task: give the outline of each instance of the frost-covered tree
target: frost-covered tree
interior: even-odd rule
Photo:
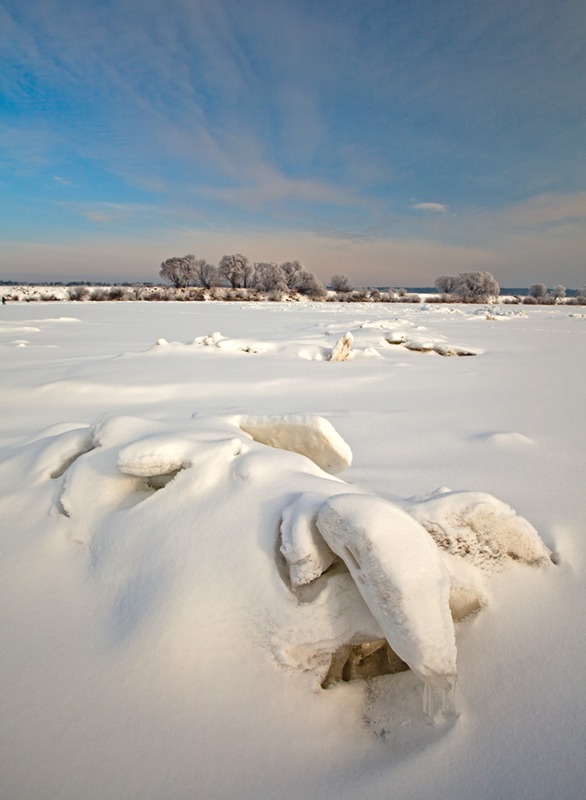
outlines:
[[[483,302],[498,297],[500,290],[499,284],[491,273],[486,271],[478,271],[476,272],[466,272],[458,274],[452,293],[455,294],[463,300],[471,302]]]
[[[294,290],[300,294],[316,300],[324,298],[327,294],[326,290],[321,282],[314,273],[301,269],[296,274]]]
[[[330,284],[333,290],[337,292],[348,292],[352,291],[352,286],[349,280],[346,275],[337,273],[332,276],[330,280]]]
[[[245,288],[250,287],[253,278],[254,270],[247,257],[241,254],[233,254],[231,255],[224,255],[220,261],[218,267],[222,276],[226,279],[232,288]]]
[[[302,262],[295,260],[294,261],[282,262],[280,266],[283,272],[285,282],[288,289],[295,289],[298,273],[304,269]]]
[[[217,266],[209,263],[204,259],[199,259],[195,261],[194,273],[196,281],[204,288],[210,288],[221,285],[222,281],[220,272]]]
[[[542,283],[537,283],[529,287],[529,295],[537,299],[541,299],[547,296],[547,287]]]
[[[162,263],[159,274],[161,278],[169,282],[176,288],[182,288],[194,283],[196,278],[195,271],[196,260],[194,255],[189,254],[182,257],[171,257]]]
[[[454,276],[440,276],[435,280],[434,285],[438,292],[445,294],[451,294],[454,290],[458,280],[458,278]]]
[[[556,299],[561,299],[566,297],[566,288],[562,285],[557,285],[552,289],[553,297]]]
[[[285,275],[281,266],[271,262],[260,262],[254,264],[254,278],[253,285],[260,290],[265,292],[280,291],[286,291],[288,287],[285,279]]]

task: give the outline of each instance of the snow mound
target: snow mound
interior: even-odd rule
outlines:
[[[52,427],[16,449],[4,472],[27,477],[17,489],[35,509],[45,504],[62,539],[81,546],[85,557],[68,564],[89,571],[95,589],[94,620],[106,639],[118,645],[139,640],[147,651],[154,643],[177,660],[195,634],[198,657],[210,670],[235,661],[268,671],[280,664],[313,676],[315,687],[342,680],[392,673],[409,668],[423,681],[427,717],[434,719],[434,696],[444,707],[456,681],[456,639],[454,621],[482,609],[487,604],[478,567],[507,558],[539,565],[548,561],[548,552],[531,525],[490,495],[444,490],[399,506],[332,476],[351,464],[351,449],[328,421],[315,415],[286,416],[196,415],[186,420],[157,420],[105,415],[88,427],[72,423]]]
[[[451,345],[431,339],[419,337],[409,337],[405,334],[400,332],[395,332],[385,337],[386,343],[393,345],[402,345],[406,349],[411,351],[424,353],[433,352],[445,357],[456,356],[472,356],[479,355],[481,351],[477,349],[469,348],[456,345]]]
[[[481,434],[475,438],[479,440],[499,447],[518,446],[518,445],[523,446],[535,444],[534,440],[527,436],[518,432],[510,431],[495,431]]]

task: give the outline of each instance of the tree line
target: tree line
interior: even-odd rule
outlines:
[[[160,277],[169,282],[176,288],[186,288],[192,286],[200,286],[206,289],[225,286],[235,289],[251,289],[268,293],[288,293],[293,292],[316,299],[323,298],[326,294],[325,288],[315,274],[305,269],[300,261],[289,261],[278,264],[271,262],[260,262],[250,263],[248,258],[241,254],[224,255],[216,266],[203,259],[197,259],[192,253],[181,257],[171,257],[162,263],[159,273]]]

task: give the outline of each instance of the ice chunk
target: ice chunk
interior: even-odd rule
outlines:
[[[456,674],[456,650],[454,629],[449,606],[450,579],[436,546],[421,526],[400,508],[373,495],[341,494],[329,499],[322,507],[317,518],[317,526],[332,550],[344,560],[364,600],[381,627],[391,647],[426,684],[448,690],[454,685]]]
[[[350,332],[346,332],[342,337],[340,337],[332,349],[328,360],[339,362],[348,360],[351,356],[351,351],[354,340],[353,336]]]
[[[287,416],[244,416],[240,418],[239,425],[242,430],[250,435],[256,441],[280,449],[296,452],[307,457],[327,473],[334,474],[342,471],[352,464],[352,452],[349,446],[337,432],[329,421],[322,417],[311,415],[289,415]]]
[[[542,564],[550,561],[550,552],[533,526],[510,507],[490,494],[467,491],[452,491],[425,500],[408,503],[406,510],[426,528],[438,546],[450,553],[457,555],[479,566],[485,567],[496,566],[511,559],[530,564]]]
[[[434,346],[433,341],[427,339],[419,338],[410,338],[405,343],[405,347],[409,350],[420,352],[428,352],[433,350]]]
[[[458,356],[462,357],[467,356],[474,356],[478,355],[479,351],[474,349],[451,345],[446,345],[436,343],[433,348],[435,352],[442,356],[448,357],[453,356]]]
[[[281,522],[281,544],[280,549],[287,563],[292,586],[296,588],[317,579],[334,561],[336,557],[326,543],[318,530],[315,522],[316,514],[327,497],[323,494],[303,493],[284,509]]]

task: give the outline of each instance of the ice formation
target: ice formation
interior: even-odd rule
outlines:
[[[448,573],[436,548],[424,529],[404,511],[380,498],[369,495],[342,494],[333,497],[324,503],[318,515],[317,526],[331,548],[346,564],[364,600],[383,630],[385,637],[393,649],[425,683],[448,690],[454,685],[456,673],[456,650],[454,629],[449,607],[450,582]]]
[[[332,349],[329,358],[330,361],[346,361],[351,357],[351,353],[354,340],[352,333],[346,332],[336,343]]]
[[[340,329],[337,324],[326,327],[327,340],[324,340],[323,331],[313,332],[302,341],[281,342],[268,340],[229,338],[217,331],[198,337],[187,343],[170,342],[163,338],[159,338],[149,352],[159,356],[163,351],[188,354],[195,348],[207,348],[213,352],[265,355],[276,354],[282,356],[314,361],[343,362],[362,357],[381,357],[392,350],[387,345],[400,345],[405,349],[413,352],[426,353],[433,352],[442,356],[473,356],[482,353],[477,349],[446,343],[443,336],[424,334],[425,328],[404,320],[392,321],[367,321],[358,323],[353,330]],[[404,332],[411,327],[415,329],[414,335]]]

